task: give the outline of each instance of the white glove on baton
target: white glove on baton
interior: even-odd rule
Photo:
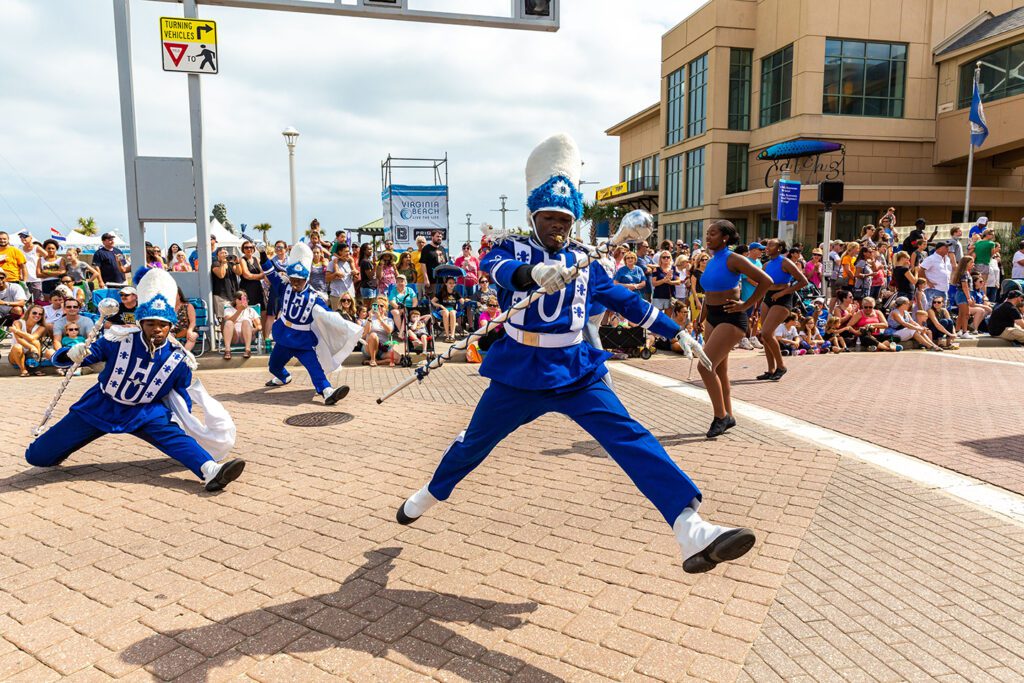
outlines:
[[[710,359],[704,351],[701,344],[683,329],[676,335],[675,339],[681,348],[684,355],[688,358],[693,358],[695,354],[697,358],[708,370],[713,370],[713,365]]]
[[[88,349],[85,343],[77,343],[70,348],[67,353],[67,357],[74,363],[79,363],[85,358],[88,353]]]
[[[569,282],[573,279],[572,274],[572,270],[560,263],[555,264],[543,264],[535,265],[530,273],[532,277],[542,291],[546,294],[551,294],[560,290]]]

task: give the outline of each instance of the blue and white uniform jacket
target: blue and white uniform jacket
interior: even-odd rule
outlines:
[[[313,350],[319,340],[313,329],[313,310],[318,307],[330,311],[329,306],[319,293],[308,285],[297,293],[290,285],[283,291],[280,313],[273,326],[273,336],[275,343],[295,350]]]
[[[100,362],[106,363],[97,381],[70,409],[95,427],[110,433],[124,433],[133,432],[144,424],[171,412],[162,400],[173,391],[178,392],[190,410],[192,402],[187,390],[192,383],[192,372],[187,360],[187,353],[180,346],[167,342],[151,354],[139,329],[127,333],[124,328],[114,328],[125,334],[115,335],[109,332],[92,343],[82,365],[90,365]],[[70,346],[57,351],[52,358],[54,365],[64,368],[72,364],[66,355]]]
[[[591,383],[608,372],[604,363],[611,355],[584,342],[582,332],[593,309],[602,305],[662,337],[671,338],[680,332],[677,324],[633,292],[613,283],[602,265],[594,261],[571,283],[561,291],[543,296],[526,310],[516,313],[504,327],[507,334],[490,348],[481,367],[480,374],[501,383],[528,390],[571,389]],[[512,282],[513,272],[522,265],[551,264],[559,262],[570,268],[587,253],[582,248],[569,246],[552,255],[532,237],[514,237],[497,244],[484,258],[480,266],[498,286],[498,296],[502,310],[507,310],[530,295],[531,291],[516,291]]]

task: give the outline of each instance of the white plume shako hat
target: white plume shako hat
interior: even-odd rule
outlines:
[[[173,277],[167,272],[157,267],[146,271],[137,281],[137,288],[138,303],[135,315],[137,321],[152,320],[160,320],[175,324],[178,318],[175,308],[178,287]]]
[[[527,204],[531,215],[541,211],[555,211],[565,213],[578,220],[582,217],[583,207],[583,197],[578,188],[582,169],[582,162],[578,148],[574,140],[566,134],[556,134],[541,142],[532,152],[527,161],[525,174],[526,179]]]
[[[313,253],[309,246],[304,242],[300,242],[293,245],[289,253],[286,265],[286,272],[289,277],[308,279],[313,258]]]

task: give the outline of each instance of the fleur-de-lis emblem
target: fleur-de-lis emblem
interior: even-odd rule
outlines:
[[[580,296],[584,295],[586,292],[586,288],[584,284],[580,282],[577,286],[577,290]]]
[[[111,387],[116,389],[119,385],[119,382],[115,380],[116,381],[112,381],[110,384]]]
[[[577,305],[574,309],[574,313],[577,318],[582,318],[584,314],[582,307]]]
[[[124,369],[122,368],[115,368],[114,372],[119,375],[121,375],[124,373]]]
[[[124,351],[119,354],[122,359],[126,359],[129,358],[129,353]]]
[[[159,378],[156,378],[153,383],[156,386],[160,386],[163,382],[163,380]]]
[[[153,398],[155,394],[151,391],[150,391],[145,394],[146,399],[147,398],[153,399],[151,398]]]

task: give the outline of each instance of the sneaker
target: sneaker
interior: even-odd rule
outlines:
[[[801,356],[806,355],[807,351],[804,349],[798,349],[793,352],[795,356]]]
[[[706,435],[707,439],[712,439],[724,433],[727,429],[727,418],[718,418],[714,418]]]
[[[293,377],[289,375],[283,382],[275,377],[265,383],[265,387],[274,387],[283,386],[291,383]]]
[[[772,379],[775,371],[771,371],[769,370],[755,377],[756,380],[768,380]]]
[[[894,347],[896,352],[900,352],[900,351],[904,350],[904,346],[899,344],[896,344]]]
[[[725,430],[731,429],[737,425],[735,418],[731,415],[727,415],[725,419]]]
[[[753,350],[754,347],[752,345],[749,338],[743,337],[740,341],[738,345],[740,349],[747,350]]]
[[[763,350],[763,345],[757,337],[750,337],[749,339],[751,344],[755,349],[759,350]]]
[[[775,371],[769,379],[772,381],[779,381],[788,371],[788,369],[784,367],[780,367]]]

